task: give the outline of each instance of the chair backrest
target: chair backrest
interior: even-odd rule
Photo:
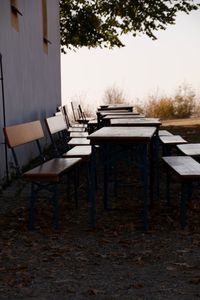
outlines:
[[[64,119],[63,115],[59,115],[51,117],[45,119],[45,121],[50,137],[54,150],[56,156],[58,156],[64,152],[65,150],[66,152],[67,144],[69,139],[69,135],[67,129],[66,123]]]
[[[59,132],[63,130],[67,130],[66,124],[62,114],[60,115],[58,115],[47,118],[45,120],[48,130],[50,134],[54,134]]]
[[[70,126],[71,126],[69,118],[67,109],[67,105],[64,105],[62,108],[63,115],[64,115],[67,126],[68,129]]]
[[[6,142],[9,148],[13,148],[17,146],[21,145],[37,140],[44,137],[44,133],[41,124],[40,120],[11,126],[3,128],[5,134]]]
[[[36,142],[39,153],[40,158],[44,163],[45,159],[45,158],[42,152],[41,145],[40,147],[39,139],[43,138],[44,134],[41,123],[38,119],[37,121],[14,125],[3,128],[7,146],[11,149],[12,152],[15,165],[16,172],[19,177],[22,173],[22,171],[14,148],[18,146],[26,144],[32,142]]]
[[[72,102],[71,101],[71,106],[73,114],[74,120],[75,121],[77,122],[80,117],[79,112],[78,105],[76,103]]]

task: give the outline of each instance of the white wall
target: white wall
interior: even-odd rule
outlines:
[[[46,116],[50,116],[55,112],[56,108],[61,102],[60,71],[60,48],[59,25],[59,0],[47,0],[48,30],[48,39],[53,43],[48,46],[48,55],[43,50],[42,4],[42,0],[17,0],[18,8],[24,16],[19,16],[19,33],[11,24],[10,0],[1,0],[0,9],[0,51],[3,57],[4,88],[5,92],[6,116],[6,121],[7,125],[12,125],[18,123],[27,122],[38,119],[43,121]],[[4,147],[1,143],[0,149],[0,161],[1,165],[0,172],[0,178],[5,174],[4,159]],[[2,94],[0,90],[0,143],[4,141],[2,133],[3,122],[2,111]]]

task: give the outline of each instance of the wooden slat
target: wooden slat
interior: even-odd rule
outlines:
[[[48,129],[51,134],[55,134],[56,133],[63,130],[67,130],[66,124],[64,119],[63,115],[59,115],[51,117],[45,119]]]
[[[174,135],[167,130],[159,130],[158,134],[160,135],[158,136],[169,136]]]
[[[184,154],[190,156],[200,156],[200,143],[187,143],[189,144],[177,145],[177,148]]]
[[[186,143],[188,142],[179,135],[167,135],[165,136],[161,136],[159,137],[161,142],[163,142],[161,143],[167,145],[180,144]]]
[[[44,133],[41,124],[40,120],[36,121],[20,124],[11,126],[4,128],[4,131],[8,147],[14,147],[25,144],[30,142],[44,137]]]
[[[75,145],[89,145],[90,143],[89,139],[88,141],[87,138],[72,138],[68,143],[68,145],[74,146]]]
[[[75,147],[68,151],[64,154],[62,155],[65,157],[81,157],[90,156],[92,152],[92,150],[91,146],[75,146]]]
[[[85,137],[85,139],[88,135],[88,132],[70,132],[70,137],[72,138],[77,137],[81,137],[81,138]]]
[[[200,180],[200,164],[190,156],[170,156],[168,157],[163,157],[164,162],[175,171],[175,173],[179,175],[182,179],[191,179]]]
[[[28,180],[33,181],[45,181],[50,182],[48,181],[54,182],[58,182],[62,174],[70,170],[73,166],[81,161],[81,158],[55,158],[57,159],[52,159],[34,168],[29,171],[25,172],[23,176]]]

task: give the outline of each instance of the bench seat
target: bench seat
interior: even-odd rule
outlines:
[[[181,180],[192,180],[192,181],[196,180],[200,180],[200,164],[190,156],[170,156],[168,157],[163,157],[163,161],[179,176]]]
[[[85,158],[87,158],[91,156],[92,150],[91,146],[90,145],[88,146],[76,146],[70,150],[63,154],[63,157],[80,157],[84,159]]]
[[[60,180],[60,176],[64,174],[67,170],[67,172],[74,166],[81,161],[81,158],[56,158],[48,161],[24,173],[23,176],[26,179],[30,181],[55,182],[59,182]]]
[[[192,183],[195,182],[199,182],[200,180],[200,164],[190,156],[171,156],[167,157],[163,157],[164,162],[167,167],[167,200],[169,204],[170,194],[170,176],[169,172],[170,170],[174,172],[178,177],[181,183],[181,187],[180,208],[180,222],[183,229],[186,225],[186,220],[187,204],[191,197],[192,193]]]
[[[72,138],[68,143],[69,146],[74,146],[83,145],[81,146],[86,145],[90,145],[90,140],[86,138]]]
[[[187,144],[177,145],[177,148],[185,155],[189,156],[196,157],[200,156],[200,143],[189,143]]]

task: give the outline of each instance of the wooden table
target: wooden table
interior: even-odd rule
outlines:
[[[108,166],[109,154],[108,149],[110,145],[118,145],[133,146],[139,147],[137,155],[139,160],[139,166],[142,176],[142,180],[144,193],[143,200],[143,221],[144,229],[146,230],[148,226],[148,207],[150,196],[149,191],[149,187],[154,188],[149,183],[153,176],[150,176],[152,170],[153,154],[153,140],[155,136],[156,127],[129,127],[127,131],[127,127],[104,127],[100,129],[88,136],[88,140],[89,139],[92,146],[92,152],[90,174],[90,194],[89,199],[90,205],[90,218],[91,226],[95,228],[96,220],[95,178],[95,145],[100,145],[103,147],[105,156],[103,161],[104,165],[104,207],[107,208],[108,202],[108,182],[107,178],[108,174]]]
[[[124,110],[131,111],[133,110],[133,106],[128,104],[117,104],[113,105],[115,104],[111,105],[112,104],[108,105],[101,105],[98,107],[98,111],[105,110],[122,110],[122,109]]]
[[[132,113],[125,113],[121,114],[108,114],[103,117],[101,121],[102,125],[105,126],[110,126],[111,120],[114,119],[132,119],[145,118],[145,116],[143,115]]]
[[[120,127],[124,126],[128,127],[133,126],[153,126],[157,128],[159,128],[161,124],[160,120],[157,118],[126,118],[122,119],[111,119],[110,121],[110,125],[113,126],[120,126]]]
[[[100,126],[104,124],[102,124],[102,120],[108,116],[114,116],[112,117],[116,116],[120,116],[119,115],[126,117],[127,116],[131,116],[135,117],[135,116],[139,117],[141,115],[137,112],[130,111],[124,110],[110,110],[104,111],[104,110],[102,111],[98,111],[96,112],[99,128],[104,126]]]

